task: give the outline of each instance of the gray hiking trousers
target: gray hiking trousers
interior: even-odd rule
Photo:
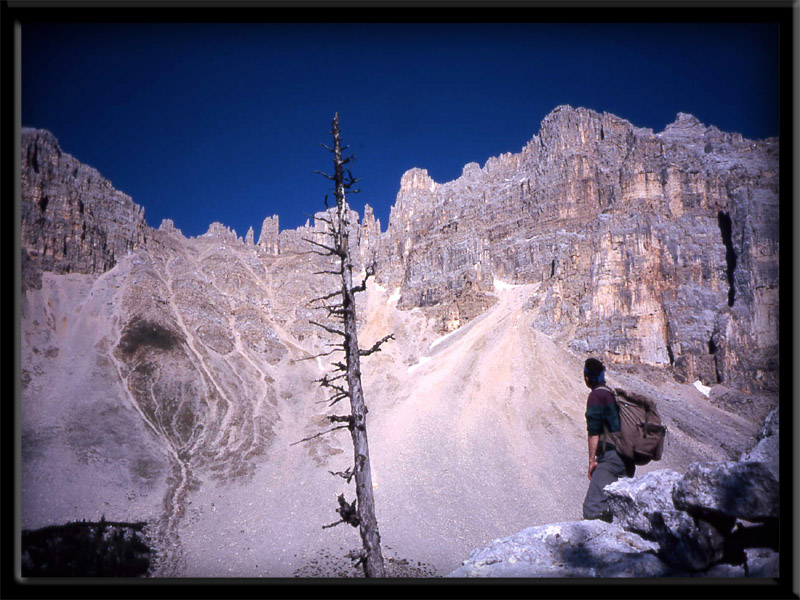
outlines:
[[[603,488],[626,474],[626,467],[622,459],[614,449],[610,449],[596,458],[598,463],[593,472],[591,481],[583,505],[583,519],[599,519],[603,513],[608,510],[608,502]]]

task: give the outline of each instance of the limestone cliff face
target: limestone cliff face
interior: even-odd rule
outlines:
[[[351,211],[351,241],[360,264],[377,261],[379,281],[401,291],[400,309],[422,308],[443,333],[459,328],[494,304],[493,281],[521,284],[540,283],[539,292],[529,300],[539,330],[563,340],[578,352],[604,355],[607,360],[669,367],[680,380],[722,383],[747,391],[777,388],[778,274],[778,140],[753,141],[707,126],[683,112],[661,134],[640,128],[614,115],[561,106],[543,119],[539,133],[517,154],[503,154],[480,165],[467,164],[458,180],[435,183],[424,169],[413,169],[404,174],[386,233],[368,206],[363,219]],[[23,272],[26,285],[37,285],[39,271],[101,273],[114,266],[119,257],[144,244],[148,235],[143,210],[94,170],[61,151],[53,135],[45,131],[22,130],[22,214]],[[308,244],[325,226],[322,212],[314,222],[295,230],[280,231],[277,216],[265,218],[257,244],[251,231],[243,242],[269,256],[308,251]],[[227,243],[241,242],[234,233],[216,222],[205,236]]]
[[[21,174],[21,229],[24,267],[28,276],[24,281],[36,286],[38,269],[59,273],[102,273],[113,267],[118,259],[145,242],[146,226],[143,208],[135,204],[129,196],[113,188],[111,183],[96,170],[81,163],[70,155],[62,152],[55,137],[48,131],[23,128],[21,134],[22,165]]]
[[[605,359],[670,367],[680,379],[732,385],[748,390],[760,387],[777,389],[778,274],[778,140],[753,141],[703,125],[690,115],[682,114],[660,134],[637,127],[616,116],[562,106],[544,118],[539,132],[520,152],[490,159],[482,169],[475,163],[465,166],[461,178],[442,184],[434,182],[422,168],[405,173],[381,248],[383,278],[402,290],[401,307],[430,307],[444,330],[457,327],[481,312],[492,301],[486,294],[495,278],[508,283],[542,283],[539,294],[530,301],[538,313],[537,328],[566,340],[579,352],[605,355]]]

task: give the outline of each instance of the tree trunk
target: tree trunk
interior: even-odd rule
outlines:
[[[335,184],[340,248],[343,252],[340,256],[342,269],[342,307],[344,311],[344,345],[347,370],[346,375],[350,397],[352,419],[350,428],[354,449],[354,475],[356,484],[357,512],[363,548],[363,564],[366,577],[384,577],[385,573],[375,510],[366,423],[367,408],[365,403],[361,379],[360,357],[361,353],[358,343],[355,298],[349,242],[348,226],[346,213],[344,172],[340,133],[337,113],[333,123],[335,173],[334,178]]]

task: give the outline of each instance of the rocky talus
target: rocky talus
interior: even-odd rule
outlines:
[[[348,212],[357,271],[375,263],[378,271],[359,299],[360,341],[365,348],[393,332],[394,340],[363,361],[375,495],[385,555],[395,573],[408,576],[446,575],[473,550],[522,530],[578,519],[585,486],[585,387],[579,374],[587,353],[607,357],[610,383],[656,398],[669,434],[664,460],[640,470],[690,473],[694,463],[733,463],[753,445],[764,417],[777,403],[777,140],[753,142],[702,125],[686,114],[658,135],[611,116],[563,106],[544,119],[541,130],[521,152],[466,166],[462,178],[437,184],[420,168],[404,174],[386,232],[371,210]],[[217,222],[203,235],[188,238],[167,218],[157,229],[146,226],[143,209],[94,170],[63,152],[50,132],[22,129],[22,264],[21,383],[22,525],[26,530],[80,519],[146,523],[157,553],[151,574],[171,576],[303,577],[356,575],[346,554],[360,543],[354,529],[321,527],[337,520],[335,496],[347,488],[340,476],[354,461],[348,436],[338,433],[297,443],[326,429],[339,406],[331,406],[317,383],[340,357],[331,352],[331,336],[310,322],[326,319],[313,300],[335,290],[325,259],[308,251],[325,227],[325,212],[295,230],[280,230],[277,215],[243,236]],[[635,529],[614,529],[613,536],[646,552],[642,564],[660,560],[658,543],[686,544],[669,524],[695,535],[683,513],[697,519],[713,510],[684,502],[661,523],[662,539]],[[745,462],[762,464],[777,442],[766,436]],[[712,482],[727,475],[716,467],[697,473]],[[609,533],[604,523],[591,536]]]

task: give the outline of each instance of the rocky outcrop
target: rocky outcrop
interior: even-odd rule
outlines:
[[[580,352],[604,355],[609,360],[671,367],[680,380],[730,384],[741,389],[777,388],[778,170],[777,139],[754,142],[707,126],[683,113],[661,133],[637,127],[616,116],[562,106],[543,119],[539,133],[520,152],[490,159],[483,168],[473,163],[465,166],[461,178],[440,185],[423,169],[413,169],[404,174],[382,247],[381,277],[402,289],[400,307],[429,307],[429,313],[439,315],[442,331],[470,320],[492,302],[485,296],[495,278],[510,283],[541,283],[539,330],[567,339]]]
[[[63,152],[54,136],[48,131],[23,128],[21,132],[22,165],[21,174],[21,235],[23,252],[29,256],[23,263],[25,270],[46,271],[58,273],[102,273],[113,267],[121,257],[145,242],[147,228],[143,208],[135,204],[129,196],[113,188],[111,182],[101,176],[99,172]]]
[[[489,546],[474,551],[460,568],[447,576],[453,578],[476,577],[616,577],[653,577],[673,575],[672,569],[653,554],[657,546],[634,533],[627,532],[619,526],[598,521],[582,521],[550,524],[526,529],[513,536],[493,541]]]
[[[760,435],[758,462],[749,460],[757,454],[752,451],[744,454],[740,462],[711,462],[693,463],[684,475],[671,470],[652,471],[640,477],[621,479],[605,488],[614,519],[610,524],[594,521],[559,523],[529,528],[513,536],[496,540],[486,547],[474,551],[450,577],[653,577],[657,576],[778,577],[778,481],[770,466],[777,463],[778,413],[776,408],[768,417]],[[768,452],[763,441],[772,438],[775,453]]]

